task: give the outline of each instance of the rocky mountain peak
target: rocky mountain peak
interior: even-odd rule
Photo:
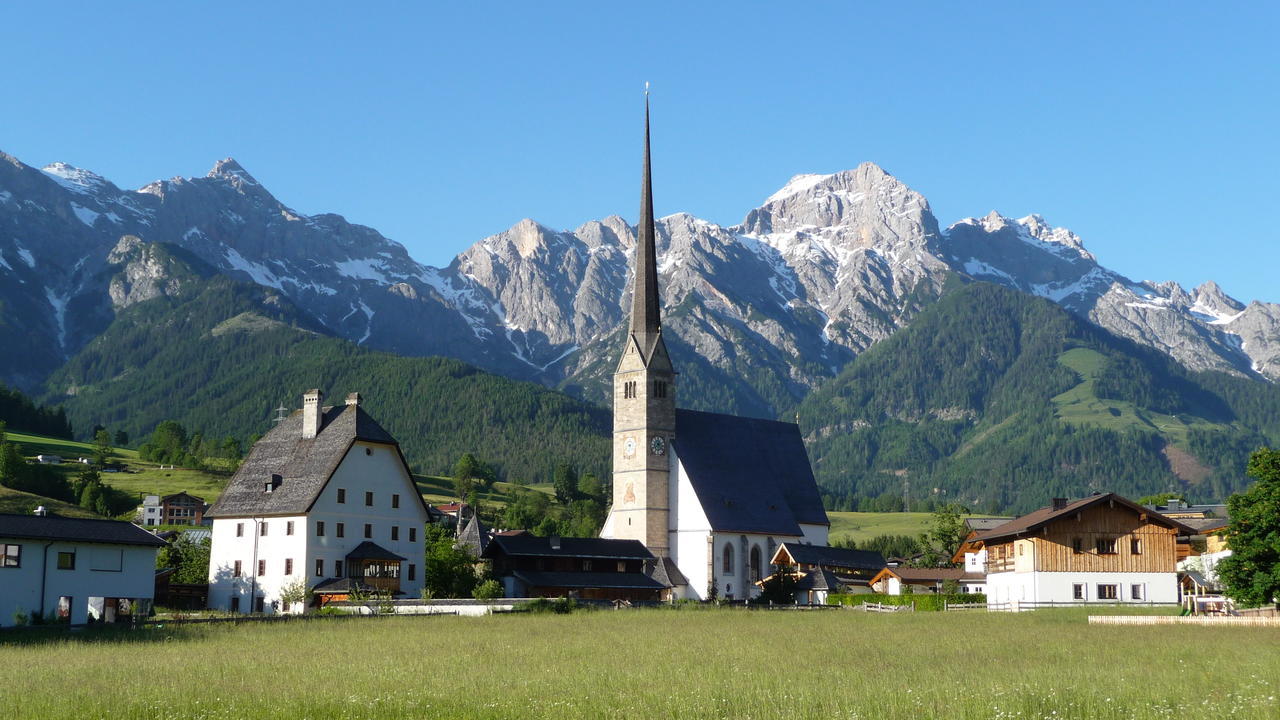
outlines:
[[[1192,312],[1201,312],[1216,318],[1222,318],[1239,313],[1245,309],[1244,304],[1227,295],[1216,282],[1210,281],[1195,288],[1191,294],[1194,300]]]
[[[259,184],[234,158],[228,157],[217,162],[207,175],[210,178],[236,178],[248,183],[255,185]]]
[[[919,239],[936,234],[937,226],[925,198],[872,162],[864,162],[856,168],[827,175],[795,175],[782,189],[770,196],[760,208],[750,211],[740,228],[749,234],[758,235],[806,231],[815,228],[837,231],[852,238],[855,245],[862,247],[874,246],[879,238],[893,236],[900,240],[910,237]]]
[[[87,170],[76,167],[64,162],[59,161],[50,164],[41,169],[43,173],[66,189],[79,194],[88,194],[111,185],[102,176]]]

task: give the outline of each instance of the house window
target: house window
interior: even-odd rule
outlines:
[[[230,603],[230,608],[231,612],[236,613],[240,611],[240,597],[232,597]]]
[[[1024,546],[1018,544],[1017,548],[1017,552],[1018,556],[1022,556],[1024,553]]]
[[[409,542],[416,542],[416,527],[410,527],[408,537]]]
[[[397,494],[392,494],[391,507],[394,509],[398,509],[400,506],[400,496]]]
[[[9,568],[16,568],[20,567],[21,550],[21,545],[13,544],[0,544],[0,567]]]
[[[233,568],[233,577],[242,577],[242,560],[235,560]]]
[[[584,559],[582,562],[582,571],[587,572],[592,571],[592,561],[589,559]]]
[[[1096,540],[1096,550],[1097,554],[1116,554],[1116,540],[1113,538],[1100,538]]]
[[[335,576],[340,578],[343,577],[343,560],[336,560],[334,564]]]
[[[723,574],[728,575],[734,574],[733,569],[733,549],[731,544],[725,544],[723,551],[723,565],[722,570]]]
[[[57,568],[61,570],[75,570],[75,551],[61,551],[57,553]]]
[[[373,499],[374,493],[370,491],[366,491],[365,496],[365,505],[371,507],[374,503]]]
[[[1136,555],[1142,554],[1142,550],[1141,539],[1137,538],[1131,538],[1130,543],[1130,550],[1131,554]]]
[[[371,524],[364,524],[364,537],[367,539],[371,539],[373,533]]]
[[[1072,550],[1074,554],[1082,554],[1083,552],[1084,542],[1082,538],[1076,537],[1078,538],[1073,538],[1072,545]]]
[[[1075,583],[1073,586],[1073,600],[1085,600],[1085,583]]]
[[[1114,600],[1118,599],[1118,586],[1115,584],[1097,584],[1097,597],[1101,600]]]
[[[408,564],[408,572],[407,579],[410,581],[415,581],[416,577],[416,564]]]
[[[317,559],[315,562],[315,574],[317,577],[321,577],[325,574],[323,572],[324,560],[322,559]]]
[[[265,576],[266,572],[266,559],[259,559],[257,567],[257,576]]]
[[[399,537],[399,526],[391,526],[391,541],[398,541]]]
[[[293,536],[295,527],[294,521],[286,521],[286,535]]]
[[[236,537],[243,537],[244,533],[244,523],[236,523]]]
[[[345,537],[345,524],[341,522],[336,523],[335,531],[336,537],[342,538]]]
[[[263,596],[258,596],[255,600],[255,612],[260,613],[264,613],[264,600],[265,600]]]
[[[289,558],[285,560],[285,575],[293,575],[293,558]]]
[[[1141,584],[1132,584],[1130,594],[1131,600],[1140,601],[1144,599],[1144,586]]]
[[[268,522],[264,520],[260,525],[260,533],[259,531],[260,536],[264,537],[268,535]]]
[[[324,521],[317,521],[316,526],[316,537],[325,537],[325,525]]]
[[[346,492],[344,488],[337,488],[337,503],[341,504],[345,504]]]
[[[626,561],[617,561],[617,572],[621,573],[626,572]]]

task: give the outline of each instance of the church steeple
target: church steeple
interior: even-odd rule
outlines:
[[[633,295],[629,329],[613,380],[614,434],[613,469],[613,501],[601,537],[639,539],[658,558],[668,555],[670,544],[670,446],[675,437],[675,372],[662,337],[651,180],[648,94],[646,88],[644,153],[640,213],[636,244]]]
[[[647,355],[652,348],[652,336],[660,332],[661,325],[656,253],[656,235],[653,211],[650,148],[650,128],[648,91],[646,87],[642,185],[641,192],[640,215],[637,230],[636,256],[630,328],[630,332],[636,336]]]

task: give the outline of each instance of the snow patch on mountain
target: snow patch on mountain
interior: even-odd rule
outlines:
[[[779,190],[771,195],[764,201],[765,205],[784,199],[803,192],[815,186],[833,176],[829,174],[799,174],[794,176]]]
[[[360,280],[372,280],[384,284],[390,284],[385,269],[385,262],[377,258],[365,258],[361,259],[350,259],[343,261],[336,262],[332,265],[338,273],[347,277]]]
[[[91,228],[93,227],[97,219],[101,214],[73,202],[70,206],[73,212],[82,223]]]
[[[262,264],[253,262],[247,259],[234,248],[227,245],[224,251],[224,257],[227,263],[234,269],[246,273],[255,283],[283,290],[282,284],[279,278]]]
[[[28,267],[34,269],[36,265],[36,260],[30,251],[24,247],[15,239],[14,241],[14,245],[20,257]]]
[[[41,169],[43,173],[65,189],[76,194],[87,195],[94,194],[107,185],[107,181],[95,173],[75,167],[63,162],[55,162]]]

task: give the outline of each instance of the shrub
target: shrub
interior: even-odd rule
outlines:
[[[501,584],[496,580],[490,579],[479,584],[474,591],[473,595],[475,599],[482,600],[492,600],[503,596],[503,590]]]

